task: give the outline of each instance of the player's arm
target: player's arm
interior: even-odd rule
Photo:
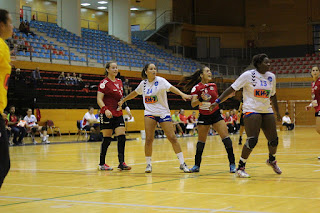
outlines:
[[[201,97],[200,99],[200,100],[199,100],[197,95],[193,95],[191,101],[191,105],[193,108],[199,105],[200,105],[201,102]]]
[[[277,120],[280,121],[282,120],[282,118],[280,114],[277,101],[277,97],[275,93],[274,95],[270,97],[270,99],[272,102],[272,104],[276,112],[277,116]]]
[[[97,103],[101,109],[100,108],[100,113],[101,113],[105,114],[107,118],[111,118],[112,116],[112,114],[110,110],[108,110],[107,105],[106,107],[103,101],[104,95],[104,93],[98,91],[97,94]]]
[[[171,92],[182,97],[182,99],[186,101],[187,100],[189,100],[193,97],[190,95],[188,95],[184,93],[174,86],[171,86],[169,90]]]
[[[118,102],[119,107],[123,107],[122,106],[125,102],[130,100],[133,99],[139,95],[136,91],[132,91],[131,93],[119,101],[119,104]]]

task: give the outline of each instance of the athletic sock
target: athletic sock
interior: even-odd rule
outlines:
[[[152,160],[151,162],[152,157],[151,156],[149,157],[145,157],[146,159],[146,164],[149,165],[149,164],[152,165]]]
[[[275,155],[269,154],[269,162],[272,162],[276,160]]]
[[[205,145],[205,143],[200,141],[198,141],[197,144],[195,159],[195,165],[200,167],[201,162],[202,160],[202,156]]]
[[[181,152],[176,154],[180,163],[180,165],[184,163],[184,160],[183,153]]]
[[[112,137],[105,137],[104,136],[103,141],[101,145],[100,156],[100,161],[99,165],[104,165],[105,163],[105,159],[107,151],[108,148],[110,144],[112,139],[110,138]]]
[[[118,143],[118,156],[119,162],[121,165],[124,161],[124,157],[125,147],[126,138],[125,135],[120,135],[117,137]]]
[[[247,159],[245,159],[241,157],[240,157],[238,169],[242,168],[240,167],[245,167]]]
[[[222,140],[225,146],[226,151],[228,155],[228,159],[230,164],[235,164],[235,159],[233,151],[232,143],[232,139],[231,141],[230,137],[227,137]]]

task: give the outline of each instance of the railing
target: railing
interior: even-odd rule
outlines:
[[[32,11],[31,14],[31,20],[42,21],[42,22],[57,23],[57,15],[55,14],[48,13],[37,11]],[[91,29],[100,30],[100,26],[98,22],[93,21],[84,19],[81,19],[81,23],[80,23],[82,28],[86,28]]]
[[[165,11],[158,16],[149,24],[145,27],[142,31],[158,29],[160,28],[167,23],[172,21],[172,11],[170,10],[166,10],[168,11]]]

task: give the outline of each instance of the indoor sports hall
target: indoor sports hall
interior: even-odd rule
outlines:
[[[8,144],[10,156],[10,169],[7,176],[0,156],[0,180],[4,179],[0,192],[0,213],[76,212],[145,213],[149,212],[202,213],[222,212],[247,213],[320,213],[320,0],[310,0],[112,0],[0,0],[0,108],[2,112],[0,142],[0,155],[4,153],[3,144]],[[3,65],[6,61],[5,50],[10,53],[11,74],[5,77]],[[1,108],[7,96],[7,105]]]

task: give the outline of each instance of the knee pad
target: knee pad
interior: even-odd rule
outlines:
[[[269,141],[268,142],[268,146],[277,147],[278,145],[278,136],[275,140]]]
[[[222,142],[224,143],[225,147],[225,148],[229,149],[227,148],[232,148],[232,139],[231,141],[230,137],[227,137],[223,139]]]
[[[42,131],[47,131],[47,127],[45,126],[43,126],[42,129]]]
[[[248,149],[252,150],[256,145],[258,141],[258,138],[256,137],[250,137],[248,138],[247,139],[245,145]]]

